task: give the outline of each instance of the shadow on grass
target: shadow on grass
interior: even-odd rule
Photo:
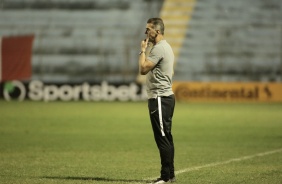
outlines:
[[[140,180],[120,179],[107,178],[99,177],[78,177],[66,176],[68,177],[60,176],[43,176],[42,178],[48,179],[52,179],[67,180],[90,180],[94,181],[109,182],[116,182],[133,183],[149,183],[153,181],[147,180]]]

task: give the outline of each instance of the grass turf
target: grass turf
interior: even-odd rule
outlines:
[[[143,102],[134,103],[130,102],[71,102],[67,103],[61,102],[46,103],[25,101],[21,103],[0,101],[0,183],[26,183],[30,184],[37,183],[66,183],[70,184],[79,183],[146,183],[150,178],[159,176],[160,161],[158,151],[155,144],[147,110],[147,104]],[[175,161],[176,170],[206,166],[202,168],[189,171],[177,175],[177,183],[246,183],[277,184],[282,182],[282,156],[281,151],[268,155],[212,166],[206,165],[212,163],[222,163],[228,160],[270,151],[282,148],[282,104],[248,103],[224,103],[220,104],[210,103],[177,103],[173,123],[173,132],[176,150]]]

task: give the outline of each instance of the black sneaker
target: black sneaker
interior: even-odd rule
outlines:
[[[164,179],[160,178],[157,179],[152,182],[152,184],[156,184],[169,183],[170,181],[171,180],[165,181]]]

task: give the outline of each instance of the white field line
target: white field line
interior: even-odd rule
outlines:
[[[181,174],[182,173],[186,173],[192,171],[199,170],[204,168],[213,167],[215,166],[228,164],[234,162],[239,162],[244,160],[248,160],[256,157],[260,157],[277,153],[282,152],[282,148],[279,149],[270,151],[259,153],[253,155],[245,156],[237,158],[234,158],[226,161],[220,162],[216,162],[200,166],[197,166],[184,169],[176,171],[175,170],[175,175]],[[148,180],[150,180],[158,178],[160,176],[156,177],[148,178]]]

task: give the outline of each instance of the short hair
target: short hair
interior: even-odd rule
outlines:
[[[161,30],[160,31],[163,36],[164,35],[164,31],[165,29],[163,21],[161,18],[151,18],[149,19],[148,19],[147,23],[149,24],[153,24],[154,28],[155,29]]]

